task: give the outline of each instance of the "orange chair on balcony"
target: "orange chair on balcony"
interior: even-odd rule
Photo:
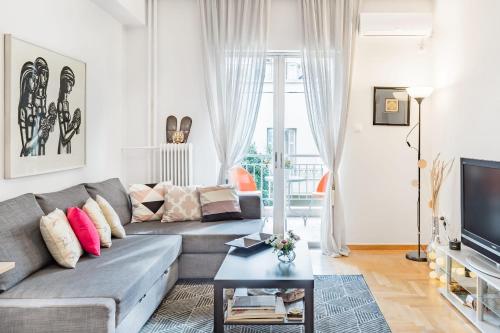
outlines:
[[[308,218],[310,217],[312,208],[312,203],[313,199],[317,198],[318,199],[323,199],[325,196],[327,184],[328,182],[329,172],[328,172],[323,175],[318,184],[315,191],[311,193],[311,198],[309,203],[309,207],[308,211],[307,216],[304,217],[304,226],[306,223]]]
[[[253,177],[247,170],[240,166],[235,166],[237,167],[232,168],[230,172],[230,179],[232,184],[234,184],[239,192],[256,192],[260,193],[257,188],[257,185]]]

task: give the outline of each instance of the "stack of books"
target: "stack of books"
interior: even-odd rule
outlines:
[[[237,296],[235,295],[233,299],[228,301],[228,306],[227,310],[226,323],[246,323],[250,322],[253,323],[280,323],[284,322],[287,313],[282,298],[270,295],[254,296]]]

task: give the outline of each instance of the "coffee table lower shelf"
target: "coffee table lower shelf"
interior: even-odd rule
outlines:
[[[299,308],[303,309],[303,315],[301,320],[289,320],[285,318],[284,321],[265,322],[251,321],[237,321],[239,322],[234,321],[228,322],[226,321],[227,315],[227,310],[225,311],[224,318],[224,325],[304,325],[305,322],[304,317],[304,300],[301,300],[285,304],[285,307],[287,314],[291,308]]]
[[[314,305],[314,282],[308,283],[305,285],[296,283],[296,287],[303,289],[305,294],[303,301],[303,321],[296,321],[286,320],[282,322],[267,323],[251,322],[226,322],[227,312],[224,305],[223,296],[223,289],[230,288],[247,287],[249,281],[243,282],[239,285],[232,285],[223,287],[224,283],[219,284],[217,280],[214,286],[214,333],[223,333],[224,331],[223,327],[231,325],[300,325],[304,326],[304,333],[314,333],[314,317],[313,313]],[[272,281],[260,282],[264,284],[258,287],[261,288],[266,288],[268,283]],[[281,288],[291,288],[292,286],[285,283]],[[279,285],[271,284],[269,288],[279,288]],[[250,288],[256,288],[256,285],[251,285]]]

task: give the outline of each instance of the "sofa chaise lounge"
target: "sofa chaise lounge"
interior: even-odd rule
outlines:
[[[197,221],[166,223],[156,222],[131,223],[131,205],[128,195],[119,180],[115,178],[98,183],[81,184],[58,192],[42,194],[26,194],[0,203],[0,261],[16,261],[16,268],[0,276],[0,333],[36,332],[43,333],[64,332],[85,333],[116,332],[131,333],[138,332],[179,278],[213,278],[229,248],[224,243],[235,238],[262,230],[261,207],[260,197],[255,195],[239,197],[244,220],[216,222],[201,222]],[[39,218],[56,208],[65,209],[72,206],[82,206],[89,196],[93,197],[97,194],[103,196],[117,212],[128,235],[123,239],[114,239],[111,248],[102,248],[100,257],[85,255],[80,259],[75,269],[62,268],[55,263],[45,245],[39,230]]]

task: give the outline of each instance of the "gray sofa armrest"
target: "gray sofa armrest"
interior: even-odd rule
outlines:
[[[262,215],[262,202],[260,192],[239,192],[239,203],[241,208],[242,214],[245,219],[260,219]]]
[[[96,333],[109,333],[115,331],[115,300],[107,298],[63,298],[61,299],[0,299],[0,332],[5,333],[51,333],[55,332]]]

